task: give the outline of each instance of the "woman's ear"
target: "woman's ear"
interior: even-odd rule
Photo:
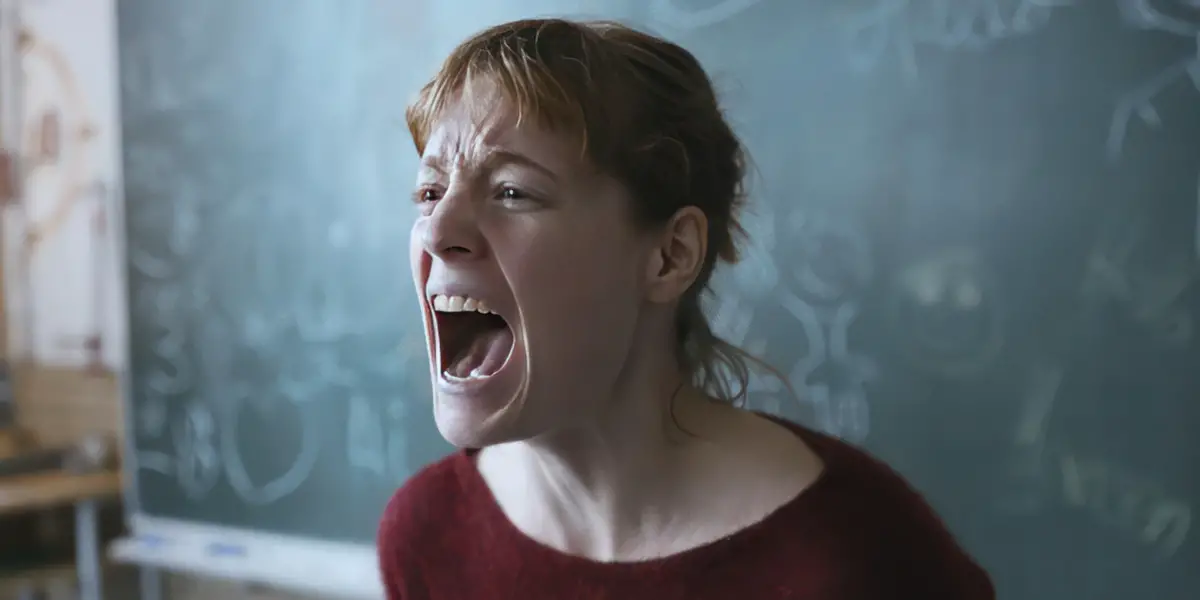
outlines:
[[[652,254],[648,262],[646,287],[650,301],[658,303],[674,302],[689,289],[699,274],[707,252],[707,217],[698,207],[688,206],[677,210],[663,229],[658,242],[651,249]]]

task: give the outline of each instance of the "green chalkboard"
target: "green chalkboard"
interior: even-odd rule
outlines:
[[[1197,211],[1200,170],[1200,7],[1186,0],[1045,1],[1041,0],[557,0],[424,2],[317,0],[118,0],[131,345],[130,422],[136,478],[135,510],[146,515],[368,544],[387,496],[419,467],[449,451],[432,426],[424,351],[407,262],[410,187],[416,160],[402,121],[404,104],[455,43],[482,26],[517,17],[551,14],[618,18],[655,30],[688,46],[709,67],[757,166],[747,260],[720,276],[720,294],[710,309],[720,331],[787,372],[803,401],[788,400],[769,378],[756,382],[752,404],[861,444],[890,462],[924,491],[970,550],[990,569],[1005,600],[1200,598],[1200,540],[1193,523],[1200,490],[1200,222]]]

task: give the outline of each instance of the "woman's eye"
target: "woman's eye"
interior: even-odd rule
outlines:
[[[414,200],[417,204],[422,203],[434,202],[440,199],[440,194],[435,188],[419,188],[414,194]]]
[[[524,207],[534,202],[533,198],[519,189],[511,187],[504,187],[499,191],[498,198],[504,205],[511,207]]]

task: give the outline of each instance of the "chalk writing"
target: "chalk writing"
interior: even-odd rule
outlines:
[[[149,375],[145,379],[147,390],[153,398],[161,399],[184,391],[190,386],[193,376],[193,371],[183,352],[183,346],[185,342],[185,333],[180,329],[165,329],[162,335],[154,346],[157,355],[163,363],[163,368]]]
[[[1164,490],[1161,486],[1131,472],[1112,465],[1071,455],[1064,455],[1059,459],[1063,497],[1068,506],[1084,509],[1108,525],[1125,531],[1142,543],[1154,547],[1165,557],[1171,556],[1183,545],[1190,531],[1192,520],[1192,508],[1188,504]]]
[[[364,398],[355,396],[349,400],[348,429],[346,440],[347,447],[346,451],[349,464],[352,468],[365,469],[382,476],[386,471],[387,453],[383,419],[373,409]]]
[[[347,424],[346,453],[348,462],[351,468],[365,471],[375,476],[390,478],[394,477],[403,478],[410,465],[406,436],[391,425],[403,423],[407,416],[408,406],[402,402],[388,402],[381,412],[363,397],[356,397],[351,400]]]
[[[259,505],[269,504],[293,493],[307,478],[315,465],[320,449],[318,434],[319,425],[313,411],[305,411],[293,404],[281,400],[280,407],[290,407],[300,412],[302,426],[298,453],[291,465],[283,472],[262,482],[256,482],[246,469],[237,438],[239,431],[238,422],[243,410],[248,410],[246,406],[232,406],[223,411],[223,420],[220,428],[221,442],[220,446],[221,456],[229,483],[241,499],[248,504]]]
[[[138,435],[149,438],[157,438],[165,433],[168,419],[168,414],[165,402],[162,398],[153,397],[136,414]],[[145,385],[140,385],[140,389],[146,389]]]
[[[191,403],[177,423],[174,432],[176,460],[176,475],[181,488],[190,499],[195,500],[203,498],[219,482],[220,472],[220,462],[217,449],[216,424],[211,411],[206,405],[199,403]]]
[[[291,173],[312,173],[319,169],[277,165],[271,161],[325,161],[307,151],[296,156],[272,155],[260,168],[289,173],[285,180],[265,176],[237,186],[237,167],[222,155],[197,161],[195,149],[208,136],[191,125],[165,125],[158,130],[169,142],[132,145],[127,162],[128,184],[138,198],[151,198],[128,212],[130,277],[136,280],[131,299],[139,328],[139,347],[151,351],[138,363],[134,376],[139,433],[148,439],[161,435],[166,418],[184,398],[205,398],[210,411],[208,421],[187,420],[175,427],[184,433],[173,447],[175,467],[147,449],[145,470],[173,473],[195,501],[223,477],[243,503],[267,505],[294,493],[312,473],[330,425],[318,422],[322,405],[347,399],[346,389],[362,392],[362,371],[371,369],[377,389],[394,390],[407,361],[375,348],[386,344],[387,332],[405,331],[396,299],[411,296],[411,282],[393,272],[395,248],[379,241],[402,239],[408,224],[402,220],[381,224],[377,205],[369,218],[336,203],[319,203],[327,212],[296,201],[295,185],[307,191],[344,189],[344,185],[322,179],[316,183],[297,182]],[[349,446],[355,466],[370,465],[366,471],[380,477],[394,463],[407,468],[407,445],[383,434],[384,421],[378,414],[363,416],[360,405],[351,402],[351,422],[374,424],[375,434],[356,436],[357,446]],[[271,446],[271,462],[280,461],[268,472],[250,460],[264,436],[280,435],[281,443]],[[158,98],[179,112],[195,99],[185,87],[181,96]],[[246,231],[267,226],[281,230],[282,236]],[[288,422],[287,430],[271,431],[272,422]],[[373,272],[362,269],[364,264],[385,267]]]

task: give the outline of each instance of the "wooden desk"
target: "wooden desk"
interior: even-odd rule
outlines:
[[[80,600],[101,600],[103,596],[98,515],[98,501],[119,496],[122,488],[121,474],[115,471],[87,474],[75,474],[64,471],[49,472],[0,478],[0,514],[9,514],[74,504],[76,536],[76,573],[80,585]]]
[[[0,460],[17,454],[29,447],[31,444],[30,435],[22,429],[11,427],[0,427]]]
[[[39,598],[35,591],[44,589],[49,585],[72,577],[75,573],[75,564],[51,564],[28,569],[24,569],[14,574],[6,573],[0,576],[0,598],[15,598],[19,600],[24,600],[30,598]]]

